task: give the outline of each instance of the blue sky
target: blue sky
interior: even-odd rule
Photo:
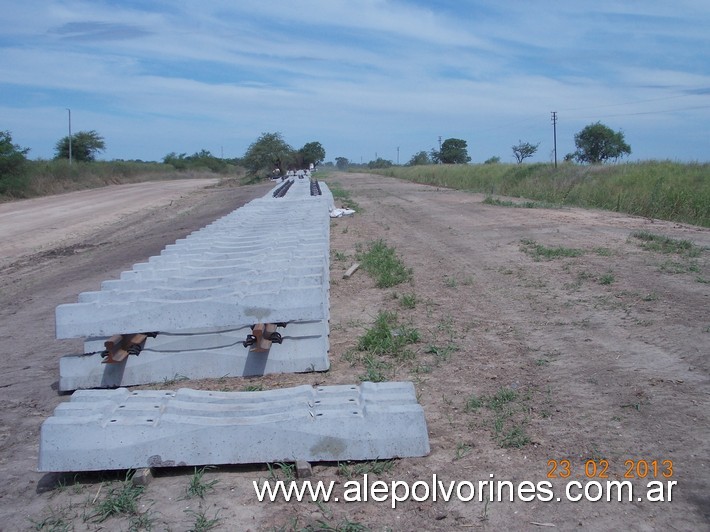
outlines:
[[[107,148],[100,158],[158,160],[170,152],[191,154],[205,148],[218,156],[239,157],[262,132],[278,132],[296,149],[311,141],[321,141],[329,161],[341,156],[360,163],[380,157],[404,164],[417,152],[438,147],[438,137],[466,139],[473,163],[495,156],[513,163],[511,146],[520,140],[541,145],[534,161],[551,161],[553,145],[551,111],[557,111],[558,158],[574,150],[574,134],[596,120],[623,132],[632,149],[630,160],[659,159],[710,161],[710,4],[705,0],[439,0],[152,0],[26,0],[5,2],[0,20],[0,130],[10,130],[15,143],[31,148],[30,158],[52,158],[56,141],[67,134],[70,107],[73,131],[95,130],[105,137]]]

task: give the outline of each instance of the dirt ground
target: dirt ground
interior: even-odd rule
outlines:
[[[133,528],[160,530],[286,530],[310,528],[356,530],[357,523],[374,530],[542,530],[710,530],[710,230],[607,212],[578,209],[528,209],[483,204],[484,196],[418,185],[366,174],[337,174],[328,180],[349,191],[363,212],[331,222],[331,370],[323,373],[181,382],[174,386],[224,390],[269,389],[304,384],[342,384],[366,379],[368,358],[354,348],[381,310],[394,312],[402,326],[419,331],[419,342],[409,346],[412,356],[379,360],[374,368],[389,380],[412,380],[427,421],[432,452],[427,457],[372,464],[313,464],[313,480],[337,481],[339,486],[368,472],[370,479],[430,482],[433,473],[442,481],[552,481],[555,499],[511,502],[405,501],[396,506],[379,502],[258,503],[251,482],[287,475],[287,470],[259,465],[209,468],[203,476],[204,498],[187,496],[193,469],[159,470],[139,499],[139,515],[112,517],[99,524],[93,515],[120,477],[111,474],[45,475],[36,472],[40,425],[66,397],[56,393],[59,356],[81,350],[81,342],[54,340],[54,308],[157,253],[166,245],[267,191],[268,186],[164,189],[165,183],[133,197],[152,200],[126,212],[110,202],[96,212],[81,215],[82,193],[63,195],[72,209],[53,219],[36,210],[42,223],[16,240],[12,221],[39,200],[12,204],[13,218],[6,217],[0,204],[0,337],[2,347],[0,461],[5,480],[0,487],[0,530],[127,530]],[[356,259],[357,249],[379,238],[394,248],[413,275],[410,283],[380,290],[362,269],[345,281],[341,275]],[[628,473],[635,488],[633,501],[568,502],[563,495],[566,482],[624,480]],[[695,257],[645,250],[631,234],[639,229],[692,242],[704,249]],[[671,502],[640,501],[650,480],[675,483]],[[536,257],[535,251],[559,247],[581,251],[557,258]],[[117,196],[115,188],[92,191],[91,205]],[[78,217],[92,220],[76,229],[71,221]]]

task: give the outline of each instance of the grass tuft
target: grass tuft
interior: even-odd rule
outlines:
[[[636,231],[631,233],[631,237],[635,238],[641,241],[641,248],[648,250],[668,254],[674,253],[689,258],[693,258],[701,255],[702,249],[688,240],[684,240],[676,239],[646,231]]]
[[[131,480],[132,475],[130,471],[126,476],[126,479],[117,486],[111,487],[105,497],[98,505],[95,513],[89,518],[99,523],[103,522],[113,516],[120,515],[139,516],[138,501],[144,491],[144,487],[134,485]]]
[[[577,257],[584,254],[584,250],[573,248],[568,248],[560,246],[556,247],[547,247],[542,245],[531,239],[521,239],[521,250],[532,257],[535,261],[544,260],[551,260],[562,257]]]
[[[414,354],[406,349],[407,345],[419,342],[420,335],[417,329],[400,324],[396,313],[386,311],[382,311],[378,315],[373,325],[358,341],[358,350],[368,352],[374,355],[383,355],[402,360],[412,358]]]
[[[207,469],[213,469],[209,466],[206,466],[199,469],[195,466],[194,472],[186,489],[186,498],[198,497],[203,499],[206,494],[211,491],[214,491],[214,486],[219,482],[216,478],[210,481],[205,481],[203,477]]]
[[[338,463],[338,475],[351,479],[357,477],[361,477],[365,474],[379,476],[389,472],[395,467],[395,461],[391,459],[389,460],[375,460],[363,462],[346,462]]]
[[[411,269],[407,268],[396,254],[394,248],[388,246],[382,239],[369,243],[366,251],[359,253],[358,258],[362,267],[375,281],[377,287],[382,288],[386,288],[410,281],[412,277],[412,273]]]

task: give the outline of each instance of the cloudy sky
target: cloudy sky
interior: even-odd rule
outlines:
[[[96,130],[105,138],[107,149],[100,158],[160,160],[169,152],[190,154],[205,148],[218,156],[239,157],[262,132],[279,132],[294,149],[316,140],[325,147],[327,161],[341,156],[360,163],[380,157],[405,164],[416,152],[437,147],[439,137],[465,139],[474,163],[497,155],[505,162],[513,162],[511,146],[520,140],[541,145],[534,160],[551,161],[553,142],[551,111],[557,111],[558,157],[574,150],[574,134],[596,120],[624,133],[632,149],[631,159],[710,160],[710,3],[706,0],[238,0],[19,0],[4,2],[0,24],[0,130],[10,130],[15,143],[31,148],[31,158],[53,158],[56,141],[67,134],[70,107],[73,131]]]

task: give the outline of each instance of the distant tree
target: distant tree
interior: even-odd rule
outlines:
[[[320,142],[309,142],[302,147],[299,151],[304,168],[312,164],[316,166],[322,162],[325,158],[326,153]]]
[[[485,161],[484,160],[484,164],[496,164],[500,163],[501,159],[501,158],[497,156],[492,156],[494,157],[491,157]]]
[[[94,130],[89,131],[81,131],[71,136],[71,155],[73,160],[80,161],[94,161],[97,153],[105,150],[105,142],[103,137]],[[55,159],[69,159],[69,136],[65,136],[57,142],[55,149],[56,151]]]
[[[368,162],[368,168],[373,169],[388,168],[393,166],[393,162],[389,160],[386,160],[380,157],[376,158],[378,159]]]
[[[23,173],[25,165],[27,161],[26,156],[30,148],[23,148],[13,143],[10,131],[0,131],[0,179],[5,177],[21,175]]]
[[[163,157],[163,163],[172,165],[175,169],[180,170],[186,169],[188,165],[186,159],[186,153],[178,154],[175,152],[171,152]]]
[[[576,134],[574,138],[577,150],[574,154],[575,159],[579,162],[592,164],[603,163],[610,159],[615,160],[631,153],[631,147],[625,142],[624,135],[621,131],[615,132],[607,126],[598,122],[587,126],[581,131]]]
[[[523,142],[519,140],[519,144],[512,146],[513,152],[518,164],[522,163],[524,159],[531,157],[536,153],[540,143],[534,145],[528,142]]]
[[[208,150],[202,148],[202,150],[186,158],[192,164],[190,165],[196,168],[207,168],[212,171],[218,173],[227,171],[227,163],[222,159],[215,156]]]
[[[227,173],[229,169],[229,164],[236,166],[240,165],[240,159],[224,159],[216,157],[209,150],[204,149],[189,156],[184,153],[179,154],[172,152],[163,157],[162,162],[173,166],[176,170],[197,169],[202,170],[207,169],[213,172],[220,173]]]
[[[350,163],[348,159],[344,157],[336,157],[335,162],[336,166],[339,170],[343,170],[347,169]]]
[[[412,156],[412,157],[407,164],[410,166],[423,165],[427,165],[432,163],[429,154],[425,151],[421,151]]]
[[[293,156],[294,150],[283,139],[280,132],[275,133],[263,133],[255,142],[250,145],[245,154],[242,161],[249,175],[256,176],[260,174],[268,175],[277,167],[283,176]]]
[[[450,138],[444,141],[442,145],[441,150],[438,157],[441,163],[448,164],[463,164],[468,163],[471,159],[467,152],[467,144],[465,140]]]

